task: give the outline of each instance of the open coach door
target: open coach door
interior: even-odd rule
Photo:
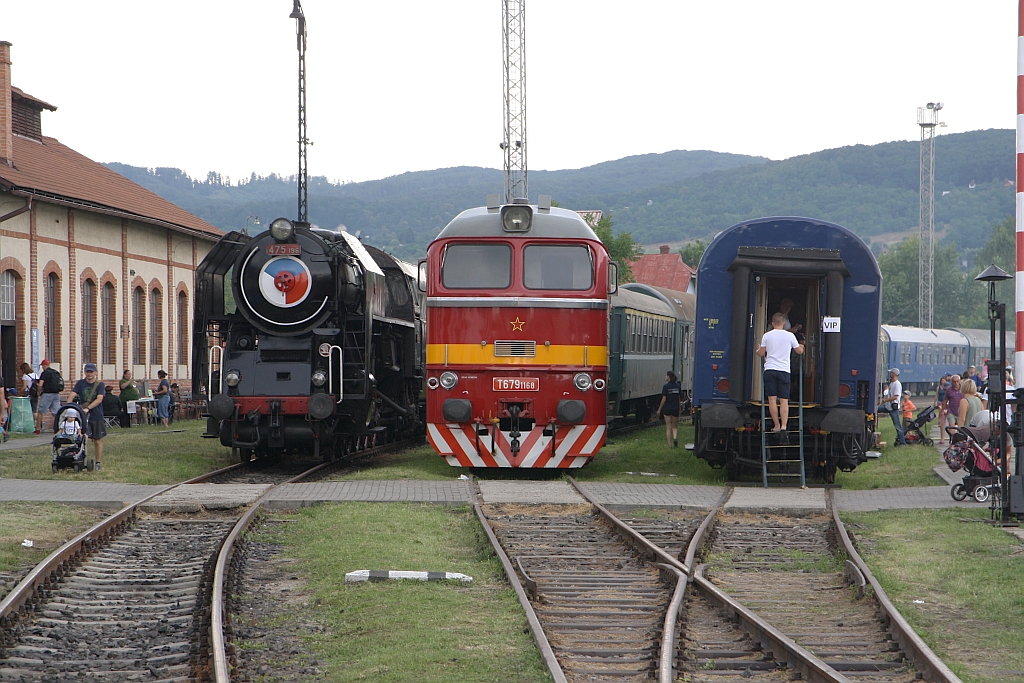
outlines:
[[[798,337],[806,346],[802,357],[794,356],[792,370],[797,375],[796,362],[802,363],[804,405],[836,406],[839,402],[839,363],[841,348],[841,332],[823,333],[823,318],[841,318],[844,278],[849,275],[838,250],[831,249],[739,246],[730,270],[733,274],[732,349],[746,351],[736,357],[748,357],[749,363],[734,363],[730,366],[729,398],[739,403],[760,403],[762,392],[762,361],[756,354],[762,336],[771,326],[771,317],[784,309],[784,302],[788,302],[788,318]],[[793,386],[793,401],[797,398],[798,387]]]

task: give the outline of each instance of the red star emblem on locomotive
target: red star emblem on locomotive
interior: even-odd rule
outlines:
[[[515,320],[510,322],[513,331],[523,331],[523,326],[525,323],[525,321],[521,321],[518,317]]]

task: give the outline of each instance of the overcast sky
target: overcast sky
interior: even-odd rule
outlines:
[[[527,4],[527,115],[530,169],[577,168],[630,155],[682,149],[743,153],[779,159],[833,147],[917,138],[916,108],[936,99],[945,103],[943,132],[1015,127],[1016,3],[1008,0],[910,2],[906,0],[806,1],[530,0]],[[235,178],[253,173],[293,174],[297,166],[297,55],[290,0],[176,0],[169,2],[50,0],[0,0],[0,39],[12,42],[13,84],[59,108],[43,115],[43,132],[98,161],[183,168],[195,177],[214,169]],[[501,0],[355,2],[302,0],[308,26],[309,172],[336,180],[368,180],[410,171],[463,165],[502,166]]]

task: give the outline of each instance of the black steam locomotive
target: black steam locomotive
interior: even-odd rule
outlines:
[[[209,399],[208,435],[215,435],[241,459],[310,450],[326,461],[354,449],[424,428],[420,397],[424,374],[422,302],[415,280],[416,268],[363,243],[350,233],[329,231],[279,218],[265,232],[253,237],[237,232],[226,234],[198,266],[193,331],[193,393]]]

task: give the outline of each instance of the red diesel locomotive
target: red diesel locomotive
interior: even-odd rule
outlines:
[[[429,246],[426,260],[420,264],[420,287],[427,292],[427,436],[434,449],[454,467],[565,468],[584,466],[604,444],[607,418],[608,294],[616,288],[617,274],[606,249],[589,226],[575,212],[550,206],[550,197],[541,197],[540,205],[512,204],[468,209],[452,220]]]

